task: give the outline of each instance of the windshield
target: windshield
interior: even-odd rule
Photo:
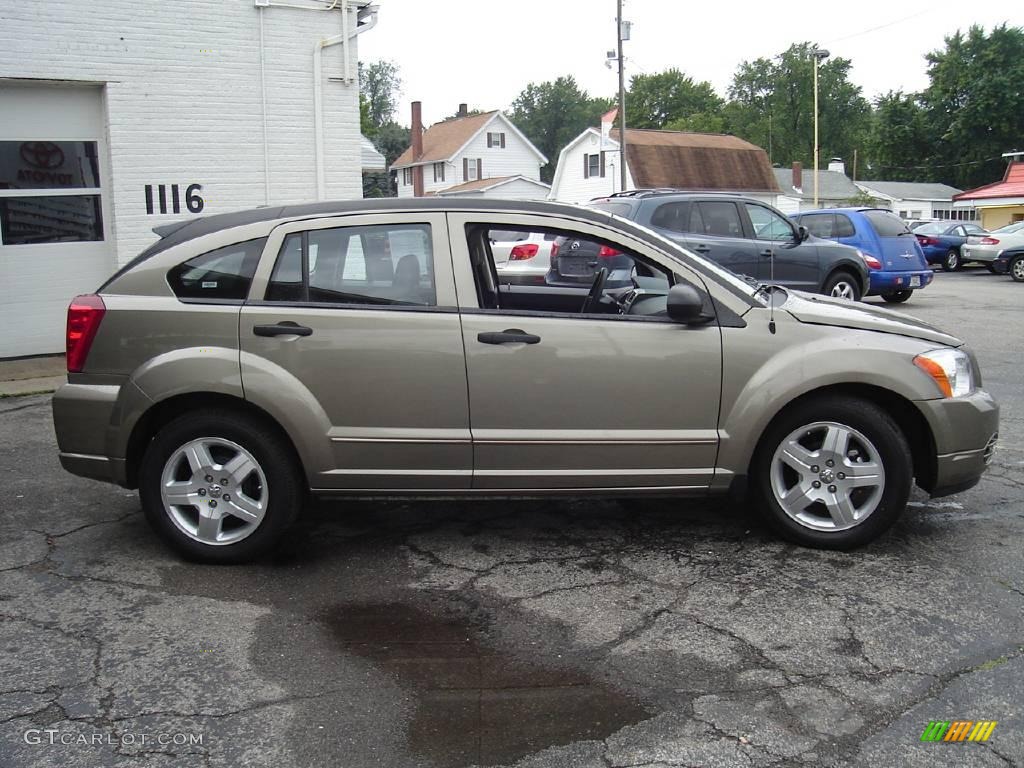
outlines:
[[[680,245],[648,228],[610,212],[613,221],[639,227],[647,233],[649,239],[659,245],[668,255],[681,261],[692,260],[700,263],[700,265],[722,282],[727,284],[744,295],[753,298],[763,305],[768,304],[764,297],[756,293],[757,281],[745,279],[713,262],[681,247]],[[599,208],[596,204],[588,207]]]
[[[914,234],[923,234],[927,235],[932,234],[943,234],[948,227],[948,225],[943,223],[930,223],[919,226],[914,229]]]
[[[992,234],[1009,234],[1019,232],[1024,232],[1024,221],[1020,221],[1002,227],[993,231]]]
[[[881,210],[863,210],[863,214],[871,224],[880,237],[893,237],[901,235],[910,234],[910,231],[902,220],[890,212]],[[914,231],[919,234],[924,230],[923,226]]]

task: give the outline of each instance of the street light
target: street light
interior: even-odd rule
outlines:
[[[813,150],[814,188],[814,208],[817,209],[819,205],[819,181],[818,177],[819,153],[819,119],[818,114],[819,110],[818,103],[819,99],[818,92],[818,70],[820,62],[828,58],[830,54],[827,50],[816,47],[810,51],[814,61],[813,78],[814,146]]]

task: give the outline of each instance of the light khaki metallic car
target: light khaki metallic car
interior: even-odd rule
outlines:
[[[138,489],[146,516],[161,536],[187,557],[218,562],[239,562],[268,550],[300,510],[308,491],[323,496],[737,494],[748,492],[780,534],[806,545],[846,549],[868,542],[890,526],[906,505],[912,481],[935,496],[961,491],[977,483],[995,447],[999,408],[983,389],[976,359],[952,336],[893,312],[746,282],[649,231],[608,213],[558,204],[503,201],[395,200],[265,208],[157,228],[161,238],[95,293],[74,299],[68,314],[68,383],[54,395],[53,409],[62,465],[73,473]],[[601,243],[630,255],[636,266],[631,286],[609,288],[603,268],[589,287],[506,286],[498,283],[490,246],[492,229],[540,232]]]

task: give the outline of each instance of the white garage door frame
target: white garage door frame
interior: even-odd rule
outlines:
[[[64,81],[25,81],[0,79],[0,112],[6,116],[0,123],[0,142],[14,142],[21,151],[16,159],[17,169],[8,164],[4,175],[18,174],[14,188],[0,188],[0,198],[67,198],[71,207],[84,204],[84,196],[98,195],[103,239],[72,242],[4,243],[15,235],[0,233],[0,324],[14,332],[0,336],[0,359],[64,352],[66,305],[76,294],[92,292],[114,271],[116,264],[105,90],[103,83],[72,83]],[[75,175],[72,162],[60,148],[82,142],[95,143],[99,177],[99,185],[83,186],[91,176],[83,171],[75,182],[65,181]]]

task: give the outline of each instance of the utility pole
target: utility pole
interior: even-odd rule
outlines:
[[[817,209],[819,205],[819,106],[818,72],[820,63],[830,55],[829,51],[815,47],[811,52],[813,59],[813,79],[814,145],[813,151],[814,157],[814,208]]]
[[[618,100],[618,105],[620,136],[620,160],[621,188],[624,192],[627,188],[626,133],[625,90],[623,46],[624,31],[622,14],[623,0],[617,0],[617,48],[618,70],[618,85],[619,89]]]

